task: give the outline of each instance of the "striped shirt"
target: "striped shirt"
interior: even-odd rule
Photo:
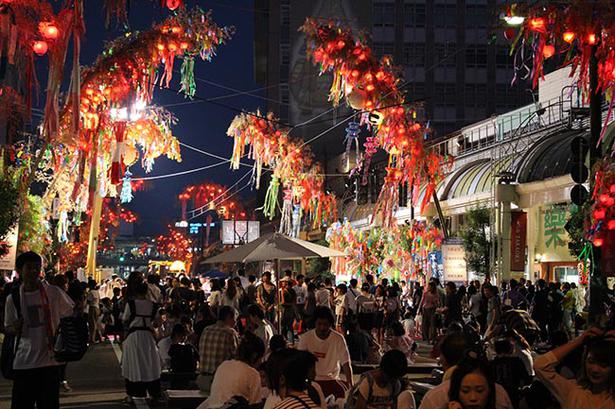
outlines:
[[[289,396],[284,399],[273,408],[275,409],[319,409],[322,407],[314,403],[307,393],[300,393],[296,395]]]

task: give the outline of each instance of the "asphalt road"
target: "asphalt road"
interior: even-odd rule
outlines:
[[[61,408],[74,409],[122,409],[136,406],[121,403],[125,396],[123,379],[121,375],[118,357],[120,353],[118,347],[115,352],[113,346],[108,342],[93,345],[81,361],[68,364],[67,371],[68,381],[72,389],[70,393],[61,392]],[[10,409],[11,393],[11,381],[0,378],[0,409]]]

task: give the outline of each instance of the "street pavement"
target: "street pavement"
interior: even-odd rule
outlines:
[[[121,402],[125,396],[123,379],[121,373],[119,362],[120,351],[117,345],[112,346],[109,342],[92,345],[81,361],[67,364],[67,376],[69,384],[73,390],[69,393],[61,392],[61,408],[74,409],[121,409],[135,407]],[[12,382],[0,377],[0,409],[10,409]]]

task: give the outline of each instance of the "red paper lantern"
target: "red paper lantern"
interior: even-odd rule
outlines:
[[[511,40],[515,37],[516,33],[516,30],[513,28],[507,28],[504,32],[504,36],[506,40]]]
[[[555,52],[555,47],[552,45],[545,45],[543,48],[543,57],[547,59],[553,56]]]
[[[576,36],[577,35],[573,32],[571,31],[565,31],[562,36],[563,40],[567,43],[572,43],[574,40]]]
[[[544,31],[545,29],[545,21],[543,18],[539,17],[537,18],[533,18],[529,20],[529,26],[531,30],[538,31]]]
[[[39,23],[39,30],[42,35],[47,39],[53,40],[57,39],[57,38],[59,34],[59,29],[52,23],[46,22],[43,22]]]
[[[595,45],[597,41],[596,35],[593,33],[589,33],[586,38],[587,44],[591,45]]]
[[[166,5],[168,9],[173,10],[174,10],[181,6],[182,2],[182,0],[166,0]]]
[[[603,194],[599,195],[599,202],[603,204],[607,204],[610,200],[610,196],[607,194]]]
[[[594,211],[593,214],[595,220],[601,220],[605,219],[606,215],[606,210],[604,209],[598,209]]]
[[[610,187],[610,193],[615,194],[615,184],[612,184]]]
[[[615,230],[615,219],[611,219],[613,220],[609,220],[609,222],[607,224],[607,229],[610,230]]]
[[[604,241],[602,238],[595,238],[593,241],[594,246],[597,247],[601,247],[603,245]]]
[[[48,44],[44,41],[40,40],[33,42],[32,48],[35,53],[40,56],[41,56],[47,53],[48,49]]]

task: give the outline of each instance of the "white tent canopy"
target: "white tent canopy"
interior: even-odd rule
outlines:
[[[278,233],[273,233],[265,235],[254,241],[246,244],[203,261],[202,264],[228,263],[233,262],[243,263],[255,261],[280,260],[287,260],[307,258],[336,257],[344,257],[345,253],[306,241],[294,238]]]

